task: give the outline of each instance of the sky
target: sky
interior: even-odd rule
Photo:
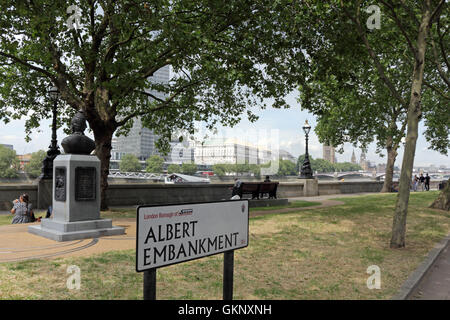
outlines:
[[[290,109],[278,109],[270,108],[256,112],[260,119],[252,123],[244,117],[233,129],[218,127],[218,134],[228,138],[244,139],[253,142],[256,137],[259,143],[270,145],[267,141],[277,141],[281,150],[286,150],[296,157],[305,152],[305,136],[302,127],[307,119],[312,127],[309,137],[309,152],[313,158],[322,158],[322,146],[314,132],[316,121],[315,117],[306,111],[301,110],[300,105],[297,101],[297,93],[294,92],[287,97]],[[24,119],[12,121],[6,125],[0,121],[0,144],[12,144],[17,154],[24,154],[34,152],[41,149],[47,150],[50,144],[51,136],[51,119],[43,121],[39,130],[33,131],[30,144],[25,142]],[[423,135],[424,127],[420,125],[414,166],[445,165],[450,168],[450,157],[428,149],[429,145]],[[360,149],[355,148],[350,144],[345,144],[343,155],[336,152],[337,162],[350,162],[353,149],[358,160],[361,153]],[[386,163],[386,157],[381,157],[375,153],[376,145],[372,143],[368,149],[366,158],[373,163]],[[401,160],[403,156],[403,147],[401,147],[395,164],[401,168]],[[57,132],[59,147],[61,140],[66,136],[60,128]],[[92,134],[85,133],[92,138]]]

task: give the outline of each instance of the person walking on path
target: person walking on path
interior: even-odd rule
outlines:
[[[413,187],[413,191],[417,191],[418,180],[419,180],[417,176],[418,175],[414,175],[412,182]]]
[[[429,173],[426,173],[425,180],[425,190],[428,191],[430,190],[430,178],[428,174]]]
[[[424,178],[423,173],[421,173],[420,176],[419,181],[420,183],[421,191],[424,191],[424,187],[425,177]]]

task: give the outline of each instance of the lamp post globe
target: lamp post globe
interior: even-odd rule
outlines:
[[[305,123],[302,128],[305,133],[305,143],[306,141],[305,148],[305,158],[301,167],[300,174],[300,179],[314,179],[313,174],[313,172],[310,164],[308,147],[308,143],[309,133],[311,129],[311,127],[306,119]]]
[[[306,135],[306,137],[307,139],[311,128],[311,127],[308,122],[308,120],[306,120],[305,123],[302,128],[303,128],[304,131]]]
[[[58,100],[60,96],[58,88],[54,86],[53,86],[49,88],[48,92],[50,97],[53,102],[56,100]]]

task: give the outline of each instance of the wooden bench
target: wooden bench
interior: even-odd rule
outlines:
[[[267,193],[270,200],[272,198],[277,199],[276,193],[279,182],[242,182],[238,190],[238,194],[242,199],[242,195],[247,194],[252,194],[252,199],[256,199],[263,198],[263,195]]]

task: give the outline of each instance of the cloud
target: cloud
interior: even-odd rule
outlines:
[[[0,136],[0,141],[1,141],[5,143],[10,142],[10,143],[17,142],[17,141],[22,138],[20,138],[14,135],[4,135]]]

